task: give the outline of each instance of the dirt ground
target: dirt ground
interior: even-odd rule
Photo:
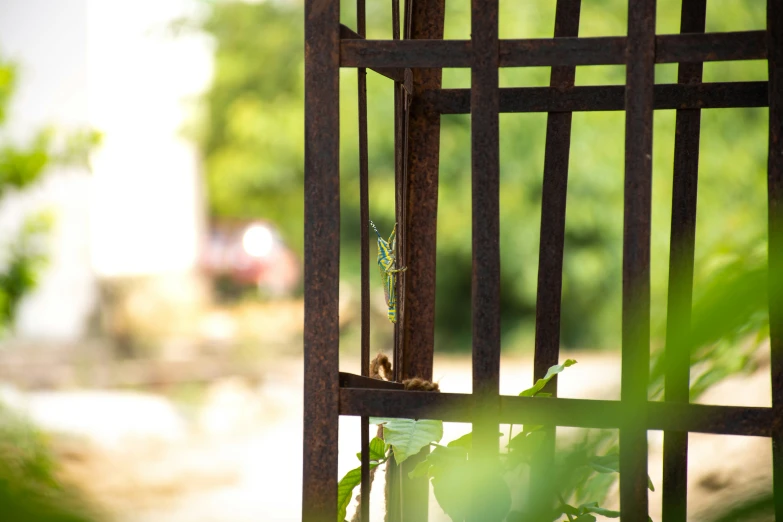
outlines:
[[[258,383],[237,376],[213,382],[196,401],[180,402],[161,395],[126,391],[23,392],[5,387],[0,399],[29,414],[44,429],[61,434],[53,439],[63,462],[65,476],[81,485],[119,522],[278,522],[300,520],[302,454],[302,361],[299,357],[271,361]],[[771,442],[766,438],[690,435],[689,474],[689,520],[698,521],[713,502],[725,503],[748,492],[771,490]],[[562,375],[558,388],[562,397],[619,399],[620,358],[613,354],[568,353],[579,362]],[[770,386],[768,366],[752,375],[732,378],[713,388],[700,402],[719,404],[769,406]],[[469,392],[471,387],[470,359],[466,357],[438,357],[433,372],[444,392]],[[502,359],[501,394],[517,394],[532,382],[531,358],[509,357]],[[342,418],[340,428],[339,471],[341,475],[358,465],[355,454],[359,449],[358,419]],[[656,485],[661,485],[661,432],[649,432],[651,478]],[[373,520],[382,520],[382,479],[377,480],[371,499]],[[445,426],[444,442],[469,432],[469,425],[450,423]],[[649,496],[652,520],[660,520],[660,487]],[[448,521],[433,498],[430,511],[433,522]],[[357,372],[359,368],[346,358],[341,370]]]

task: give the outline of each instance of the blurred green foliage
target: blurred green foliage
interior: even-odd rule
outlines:
[[[199,123],[198,140],[205,158],[211,214],[216,217],[272,219],[279,225],[286,240],[301,252],[303,245],[303,58],[303,6],[302,2],[212,2],[200,27],[214,38],[215,76],[205,97],[206,117]],[[623,201],[624,112],[592,112],[573,115],[562,302],[562,341],[566,347],[617,348],[620,336]],[[767,136],[766,109],[703,110],[696,250],[696,290],[716,261],[727,255],[741,254],[763,241],[766,228],[766,180]],[[501,264],[504,347],[531,347],[535,305],[546,114],[506,114],[501,116]],[[438,350],[460,350],[470,345],[471,231],[470,166],[470,119],[468,115],[442,117],[440,163],[436,316]],[[665,320],[671,204],[675,111],[658,111],[655,116],[652,234],[652,318],[657,324]],[[394,219],[392,86],[388,80],[368,72],[368,111],[370,178],[370,214],[381,229],[391,229]],[[356,70],[341,70],[341,136],[342,278],[356,284],[359,272],[359,214]],[[551,37],[554,25],[555,0],[515,2],[501,0],[500,38]],[[591,0],[582,6],[580,36],[624,35],[628,24],[626,0]],[[707,31],[759,30],[765,26],[763,6],[726,2],[708,4]],[[766,61],[712,63],[705,65],[704,81],[766,80]],[[549,67],[501,69],[500,86],[546,86],[549,80]],[[445,38],[470,38],[470,3],[447,2]],[[624,66],[578,67],[576,85],[623,84],[625,79]],[[367,2],[368,38],[391,38],[391,16],[389,3]],[[658,1],[657,33],[679,32],[680,0]],[[444,70],[443,87],[470,87],[469,69]],[[676,64],[656,65],[657,83],[676,83]],[[342,3],[342,22],[355,29],[355,4],[347,0]]]
[[[99,516],[79,491],[57,480],[57,465],[50,447],[48,438],[12,411],[0,405],[0,505],[2,505],[2,520],[6,522],[88,522],[100,520]]]
[[[6,140],[0,143],[0,198],[32,187],[45,176],[47,167],[54,164],[71,166],[88,167],[88,153],[101,141],[101,134],[93,130],[81,130],[59,137],[53,128],[44,128],[38,132],[28,144],[19,146]],[[45,210],[28,216],[14,239],[3,246],[5,254],[0,265],[0,336],[5,335],[12,327],[18,306],[22,299],[36,287],[42,270],[46,263],[46,238],[54,223],[54,214]],[[0,59],[0,131],[6,122],[10,102],[15,89],[18,71],[16,64]]]

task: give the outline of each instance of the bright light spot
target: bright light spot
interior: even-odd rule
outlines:
[[[244,232],[242,243],[244,248],[248,255],[259,258],[267,257],[272,252],[274,245],[274,238],[272,233],[267,227],[260,225],[252,225]]]

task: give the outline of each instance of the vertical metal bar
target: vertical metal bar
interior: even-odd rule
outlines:
[[[407,152],[404,160],[407,179],[405,244],[404,248],[405,262],[409,269],[405,274],[405,313],[403,349],[403,378],[418,377],[431,380],[434,350],[436,254],[439,155],[440,135],[440,115],[427,104],[421,95],[425,92],[441,89],[441,69],[415,69],[410,72],[412,93],[408,97],[410,103],[407,118]],[[411,19],[410,36],[414,39],[443,39],[445,0],[420,0],[411,5],[412,14],[406,13],[406,19]]]
[[[500,260],[499,237],[499,90],[498,77],[499,55],[498,30],[498,0],[471,0],[472,47],[471,92],[472,207],[472,280],[473,394],[477,396],[478,409],[483,415],[473,423],[473,451],[478,465],[497,458],[500,352]],[[474,491],[474,506],[479,500],[480,488]],[[481,519],[481,513],[472,512],[470,519]],[[481,475],[475,478],[481,483]]]
[[[497,396],[499,392],[500,328],[499,172],[499,120],[498,49],[498,0],[472,0],[472,37],[473,59],[471,83],[472,217],[473,266],[472,281],[473,393],[477,395]],[[490,433],[492,441],[498,438],[494,427]],[[474,441],[478,434],[474,432]]]
[[[769,235],[768,239],[769,287],[769,308],[771,348],[771,381],[773,414],[774,420],[772,431],[773,465],[773,484],[775,512],[775,520],[783,520],[783,2],[779,0],[767,0],[767,29],[769,108],[768,205]]]
[[[689,403],[690,348],[687,341],[690,328],[692,300],[700,134],[700,109],[677,110],[674,156],[674,169],[670,252],[665,360],[665,401]],[[662,517],[664,522],[685,522],[687,510],[687,470],[688,432],[664,432],[663,469],[663,492]],[[706,0],[682,0],[681,33],[705,33]],[[701,84],[703,67],[702,63],[681,63],[678,72],[678,84]]]
[[[394,134],[395,164],[395,221],[401,214],[400,210],[402,201],[401,193],[404,163],[403,146],[404,139],[403,132],[403,107],[402,86],[395,81],[394,86]],[[402,519],[401,487],[401,476],[399,464],[392,457],[387,464],[387,472],[386,476],[387,484],[387,521],[396,521]],[[393,352],[393,380],[398,382],[402,380],[402,365],[401,334],[399,306],[401,302],[400,295],[401,283],[405,274],[403,273],[396,279],[398,300],[398,321],[394,327]],[[392,0],[392,36],[394,40],[400,40],[400,7],[399,0]],[[402,239],[398,229],[398,245]]]
[[[359,68],[357,72],[358,92],[359,136],[360,217],[361,235],[360,245],[361,259],[361,330],[360,334],[361,356],[361,375],[369,377],[370,353],[370,303],[369,280],[369,206],[367,105],[366,68]],[[362,416],[360,420],[361,440],[361,508],[360,518],[361,522],[370,522],[370,490],[371,486],[369,460],[369,416]],[[357,0],[357,32],[362,37],[366,37],[366,15],[365,0]]]
[[[401,303],[404,319],[401,324],[402,378],[419,377],[432,380],[434,350],[436,247],[440,130],[440,116],[421,97],[422,92],[441,89],[441,69],[408,69],[405,74],[406,86],[399,86],[404,103],[403,212],[404,227],[401,256],[408,269],[402,277]],[[445,0],[420,0],[416,2],[405,0],[403,32],[406,38],[439,40],[443,38],[445,7]],[[402,495],[404,500],[402,513],[404,522],[424,522],[428,519],[429,483],[426,478],[408,479],[407,475],[426,455],[426,450],[402,463],[403,484]]]
[[[620,480],[621,516],[624,522],[646,522],[648,517],[646,416],[649,373],[650,287],[650,258],[654,64],[655,42],[655,0],[629,0],[626,63],[626,127],[624,205],[622,337],[622,367],[621,398],[625,408],[625,423],[620,432]]]
[[[305,0],[305,271],[304,366],[303,467],[302,520],[309,522],[334,522],[337,510],[337,457],[339,406],[339,331],[338,318],[340,235],[339,147],[339,19],[340,5],[338,0]]]
[[[361,375],[369,376],[370,352],[369,343],[370,335],[369,280],[369,195],[368,172],[368,146],[366,68],[358,68],[358,103],[359,125],[359,167],[360,189],[361,259]],[[357,28],[359,36],[366,37],[366,31],[365,0],[357,0]]]
[[[403,130],[404,126],[403,117],[403,101],[402,86],[395,82],[394,87],[394,137],[395,159],[395,222],[401,214],[403,167],[404,163],[403,146],[404,139]],[[402,380],[401,376],[402,360],[400,323],[398,316],[398,321],[394,326],[393,357],[393,380],[398,382]],[[399,0],[392,0],[392,32],[394,40],[400,40],[400,25]],[[396,280],[397,295],[400,296],[401,283],[405,274],[403,273]],[[402,240],[398,231],[398,244]],[[401,301],[398,297],[398,306]]]
[[[572,112],[548,113],[542,195],[542,207],[536,313],[536,329],[534,363],[534,381],[544,377],[550,367],[558,363],[560,342],[562,277],[567,191]],[[557,0],[554,37],[578,37],[581,0]],[[547,426],[545,440],[534,458],[535,476],[542,476],[551,466],[555,451],[556,431],[555,426]],[[575,76],[575,66],[552,67],[549,86],[564,90],[574,86]],[[551,494],[541,488],[547,488],[547,480],[532,483],[530,489],[531,505],[545,507],[546,503],[540,500]],[[545,386],[545,391],[557,397],[557,376]]]
[[[560,338],[562,274],[566,207],[572,112],[568,112],[548,113],[543,183],[542,207],[537,294],[534,370],[534,380],[543,378],[549,367],[558,363]],[[581,0],[557,0],[555,25],[555,37],[578,37]],[[564,90],[574,86],[575,66],[552,67],[550,86]],[[547,391],[556,395],[557,376],[547,384]]]
[[[414,38],[412,32],[413,20],[414,14],[412,5],[414,1],[410,0],[405,0],[404,9],[403,37],[404,38],[409,39]],[[420,23],[422,20],[419,20]]]

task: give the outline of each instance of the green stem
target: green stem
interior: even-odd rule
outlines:
[[[508,451],[510,452],[510,445],[512,437],[513,429],[514,424],[510,424],[509,427],[508,447]]]
[[[562,506],[564,507],[567,505],[561,493],[558,493],[558,497],[560,501]],[[568,512],[564,510],[569,522],[573,522],[574,519],[572,517]]]

